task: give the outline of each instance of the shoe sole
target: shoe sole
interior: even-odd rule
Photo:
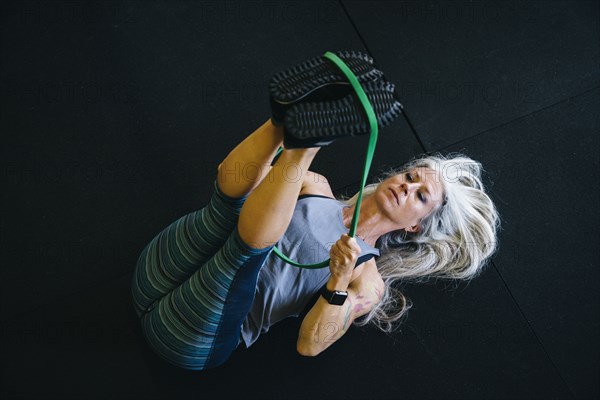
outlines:
[[[341,99],[327,102],[300,103],[290,108],[285,116],[285,145],[289,147],[317,147],[326,145],[339,138],[362,135],[370,133],[370,125],[362,104],[355,95],[351,94]],[[374,110],[379,128],[387,126],[397,118],[402,112],[402,104],[395,99],[393,83],[384,81],[372,81],[362,86]]]
[[[352,89],[346,77],[333,62],[322,56],[313,58],[274,75],[269,83],[270,101],[277,107],[286,107],[293,103],[304,99],[314,93],[323,93],[320,89],[326,86],[342,87],[345,91],[344,95],[348,94]],[[352,71],[361,83],[377,80],[383,76],[382,72],[374,68],[372,58],[362,53],[353,51],[340,51],[335,53]],[[339,93],[331,92],[329,96],[338,96],[327,99],[314,99],[317,100],[332,100],[340,97]]]

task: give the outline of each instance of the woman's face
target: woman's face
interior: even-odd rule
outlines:
[[[411,232],[418,230],[419,222],[434,209],[442,204],[444,194],[439,172],[425,167],[419,167],[389,178],[381,183],[374,194],[381,213],[398,229],[404,229]]]

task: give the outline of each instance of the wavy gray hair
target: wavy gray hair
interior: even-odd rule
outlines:
[[[412,303],[395,286],[403,281],[423,282],[432,278],[459,280],[469,280],[479,275],[490,257],[497,249],[497,232],[500,227],[500,218],[495,206],[490,198],[485,192],[481,177],[483,169],[480,163],[460,153],[452,153],[445,156],[438,153],[414,158],[399,169],[392,169],[379,177],[378,182],[365,186],[363,193],[363,198],[375,192],[379,184],[388,178],[411,170],[418,167],[426,167],[437,171],[444,190],[444,202],[423,219],[417,232],[409,232],[402,230],[391,232],[379,238],[376,245],[380,249],[381,255],[377,261],[377,267],[386,285],[382,300],[374,309],[353,323],[359,327],[371,322],[384,332],[392,332],[395,323],[412,307]],[[358,193],[350,198],[341,200],[348,205],[356,204]]]

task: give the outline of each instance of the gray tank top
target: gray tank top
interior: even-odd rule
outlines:
[[[328,267],[317,269],[307,269],[294,267],[281,260],[271,251],[259,273],[253,303],[247,316],[242,325],[241,338],[247,347],[251,346],[262,333],[266,333],[272,325],[290,316],[298,317],[310,300],[329,279],[330,271]],[[329,248],[348,230],[343,223],[342,209],[348,206],[340,201],[327,197],[315,195],[307,195],[299,198],[289,227],[277,245],[282,252],[292,259],[303,264],[317,263],[329,258]],[[356,237],[358,243],[362,250],[357,265],[375,256],[380,256],[379,250],[373,247]]]

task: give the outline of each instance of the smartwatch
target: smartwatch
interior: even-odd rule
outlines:
[[[345,301],[348,296],[348,291],[331,291],[327,289],[327,283],[322,288],[320,292],[321,296],[330,304],[334,305],[339,306],[343,305]]]

